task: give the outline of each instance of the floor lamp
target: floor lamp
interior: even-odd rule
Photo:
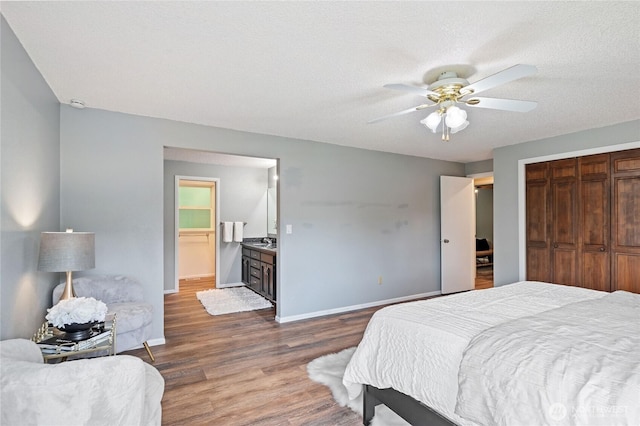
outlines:
[[[74,232],[71,228],[64,232],[41,232],[41,238],[38,265],[38,270],[50,272],[66,272],[66,284],[60,300],[69,299],[75,297],[75,295],[72,284],[72,272],[93,269],[95,266],[95,234],[87,232]]]

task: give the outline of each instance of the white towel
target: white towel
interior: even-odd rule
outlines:
[[[234,222],[233,237],[233,241],[236,242],[242,242],[243,240],[243,231],[244,223],[242,222]]]
[[[223,242],[232,242],[233,240],[233,222],[223,222],[222,226],[222,230]]]

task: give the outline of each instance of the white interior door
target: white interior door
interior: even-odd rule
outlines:
[[[440,182],[441,196],[441,293],[446,294],[470,290],[475,287],[475,212],[474,185],[473,178],[441,176]]]

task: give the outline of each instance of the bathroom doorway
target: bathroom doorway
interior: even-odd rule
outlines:
[[[277,238],[279,231],[278,226],[278,192],[279,180],[275,179],[279,167],[277,159],[244,156],[208,151],[169,147],[164,147],[164,174],[165,196],[164,214],[165,232],[164,244],[165,258],[165,293],[169,294],[184,290],[179,287],[180,265],[179,245],[180,241],[179,212],[179,187],[176,183],[176,176],[182,179],[200,181],[215,181],[215,218],[210,221],[213,229],[209,228],[209,243],[215,239],[215,289],[242,285],[242,254],[241,245],[236,242],[229,243],[223,242],[221,222],[232,221],[245,222],[244,238]],[[208,239],[198,231],[189,237],[194,244],[204,244]],[[205,289],[214,288],[212,284]]]

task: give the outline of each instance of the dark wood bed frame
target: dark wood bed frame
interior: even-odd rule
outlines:
[[[385,405],[413,426],[455,426],[457,425],[431,408],[409,396],[392,388],[380,389],[370,385],[363,385],[363,425],[368,426],[375,414],[375,407],[380,404]]]

